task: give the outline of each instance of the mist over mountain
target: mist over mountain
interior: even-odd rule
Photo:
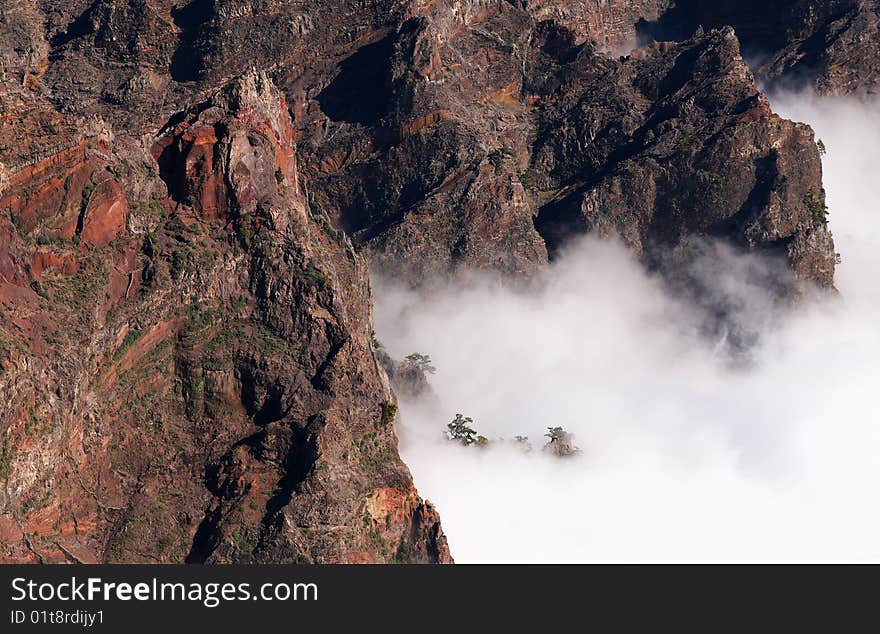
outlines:
[[[870,182],[880,166],[880,110],[877,103],[799,95],[774,96],[773,106],[795,120],[810,122],[827,148],[824,169],[834,241],[845,255],[836,278],[839,294],[807,291],[795,305],[777,303],[773,288],[759,283],[778,274],[778,263],[716,245],[709,249],[717,294],[758,337],[747,352],[734,354],[721,336],[707,337],[702,326],[706,309],[675,295],[659,276],[647,273],[619,243],[587,239],[571,245],[530,290],[512,289],[494,278],[478,275],[424,295],[375,279],[378,335],[393,353],[428,352],[438,370],[430,379],[436,401],[401,401],[401,451],[422,491],[437,504],[459,562],[676,561],[874,561],[880,556],[875,537],[880,526],[880,507],[872,490],[879,476],[880,422],[874,402],[880,374],[880,282],[880,218]],[[442,438],[445,426],[459,411],[474,418],[474,428],[492,440],[487,448],[461,447]],[[540,451],[548,426],[572,431],[583,454],[562,460]],[[526,454],[513,438],[528,435],[534,450]],[[705,273],[708,264],[697,259],[695,266]]]
[[[871,558],[873,417],[876,222],[871,187],[877,165],[878,1],[486,0],[0,0],[0,561],[31,563],[445,563],[481,560]],[[454,447],[441,434],[459,412],[458,432],[485,449]],[[532,453],[499,442],[529,435]]]

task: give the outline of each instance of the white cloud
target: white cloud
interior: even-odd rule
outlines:
[[[880,498],[875,489],[880,480],[880,213],[873,189],[880,166],[880,107],[791,96],[773,100],[781,114],[811,123],[829,148],[825,163],[832,227],[843,262],[837,278],[841,299],[813,299],[791,314],[779,315],[741,273],[765,264],[722,250],[716,254],[728,272],[719,287],[740,301],[742,317],[764,332],[749,366],[731,364],[720,340],[710,341],[698,333],[702,315],[671,296],[618,245],[587,239],[577,244],[529,290],[510,288],[491,278],[473,276],[422,296],[376,279],[376,331],[397,358],[415,351],[430,353],[439,371],[430,379],[439,399],[433,405],[403,402],[398,428],[402,453],[422,494],[437,504],[457,562],[607,561],[880,561]],[[479,432],[491,438],[529,435],[537,449],[548,426],[560,425],[575,433],[584,455],[562,461],[536,451],[526,455],[504,442],[485,450],[462,448],[442,440],[442,433],[457,411],[474,418]]]

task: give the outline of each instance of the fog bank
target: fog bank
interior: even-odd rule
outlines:
[[[571,246],[530,292],[512,290],[490,278],[477,276],[422,296],[374,277],[377,334],[397,359],[415,351],[430,354],[438,372],[430,378],[438,399],[432,403],[402,402],[398,428],[403,454],[421,494],[436,503],[457,562],[732,561],[880,561],[880,495],[880,417],[876,394],[880,381],[880,221],[874,180],[880,171],[880,106],[788,96],[772,100],[781,115],[811,123],[827,147],[825,179],[832,231],[843,260],[836,277],[840,298],[810,298],[794,312],[780,312],[753,280],[752,270],[773,271],[773,264],[719,247],[710,257],[726,297],[736,300],[741,317],[763,333],[747,365],[731,363],[722,337],[709,340],[699,333],[702,314],[670,295],[620,246],[587,238]],[[474,419],[477,431],[495,441],[486,449],[464,448],[443,440],[442,432],[458,411]],[[583,454],[566,460],[540,452],[547,426],[573,431]],[[529,453],[496,438],[528,435],[535,450]]]

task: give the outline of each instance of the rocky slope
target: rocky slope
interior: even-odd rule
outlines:
[[[366,260],[420,285],[464,267],[489,268],[524,277],[553,258],[574,234],[618,235],[649,265],[670,270],[689,257],[696,237],[711,236],[783,257],[800,280],[832,285],[835,255],[826,223],[819,153],[810,128],[774,116],[740,53],[739,33],[748,47],[764,41],[770,54],[756,72],[765,79],[807,71],[823,91],[870,92],[876,79],[875,3],[778,2],[785,29],[769,31],[732,3],[690,3],[667,0],[540,1],[270,0],[2,0],[0,14],[0,440],[0,559],[6,561],[286,561],[319,562],[452,561],[436,511],[419,497],[398,455],[393,425],[397,409],[386,369],[400,390],[425,390],[418,375],[371,349],[371,302]],[[663,34],[676,41],[651,43],[626,55],[637,38]]]
[[[527,272],[545,263],[574,231],[616,232],[640,253],[676,252],[693,234],[723,236],[748,247],[781,252],[804,278],[831,285],[834,265],[833,245],[825,225],[820,159],[810,128],[778,119],[758,90],[732,30],[702,32],[678,44],[653,44],[624,58],[611,57],[559,22],[541,21],[507,3],[497,3],[458,18],[440,14],[411,19],[385,40],[388,73],[374,82],[386,87],[372,118],[356,120],[334,107],[336,94],[348,95],[357,90],[343,72],[317,97],[331,121],[303,143],[310,186],[338,225],[369,246],[375,263],[420,282],[463,265]]]

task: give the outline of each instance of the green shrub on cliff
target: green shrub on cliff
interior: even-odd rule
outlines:
[[[390,424],[395,420],[397,413],[397,405],[390,402],[381,403],[381,423],[384,427]]]
[[[310,262],[305,268],[293,271],[293,275],[307,286],[316,288],[319,290],[325,290],[329,286],[328,281],[324,273]]]
[[[809,212],[813,223],[814,227],[818,227],[827,226],[828,222],[827,216],[829,212],[827,205],[818,192],[814,189],[810,189],[804,198],[803,203]]]

